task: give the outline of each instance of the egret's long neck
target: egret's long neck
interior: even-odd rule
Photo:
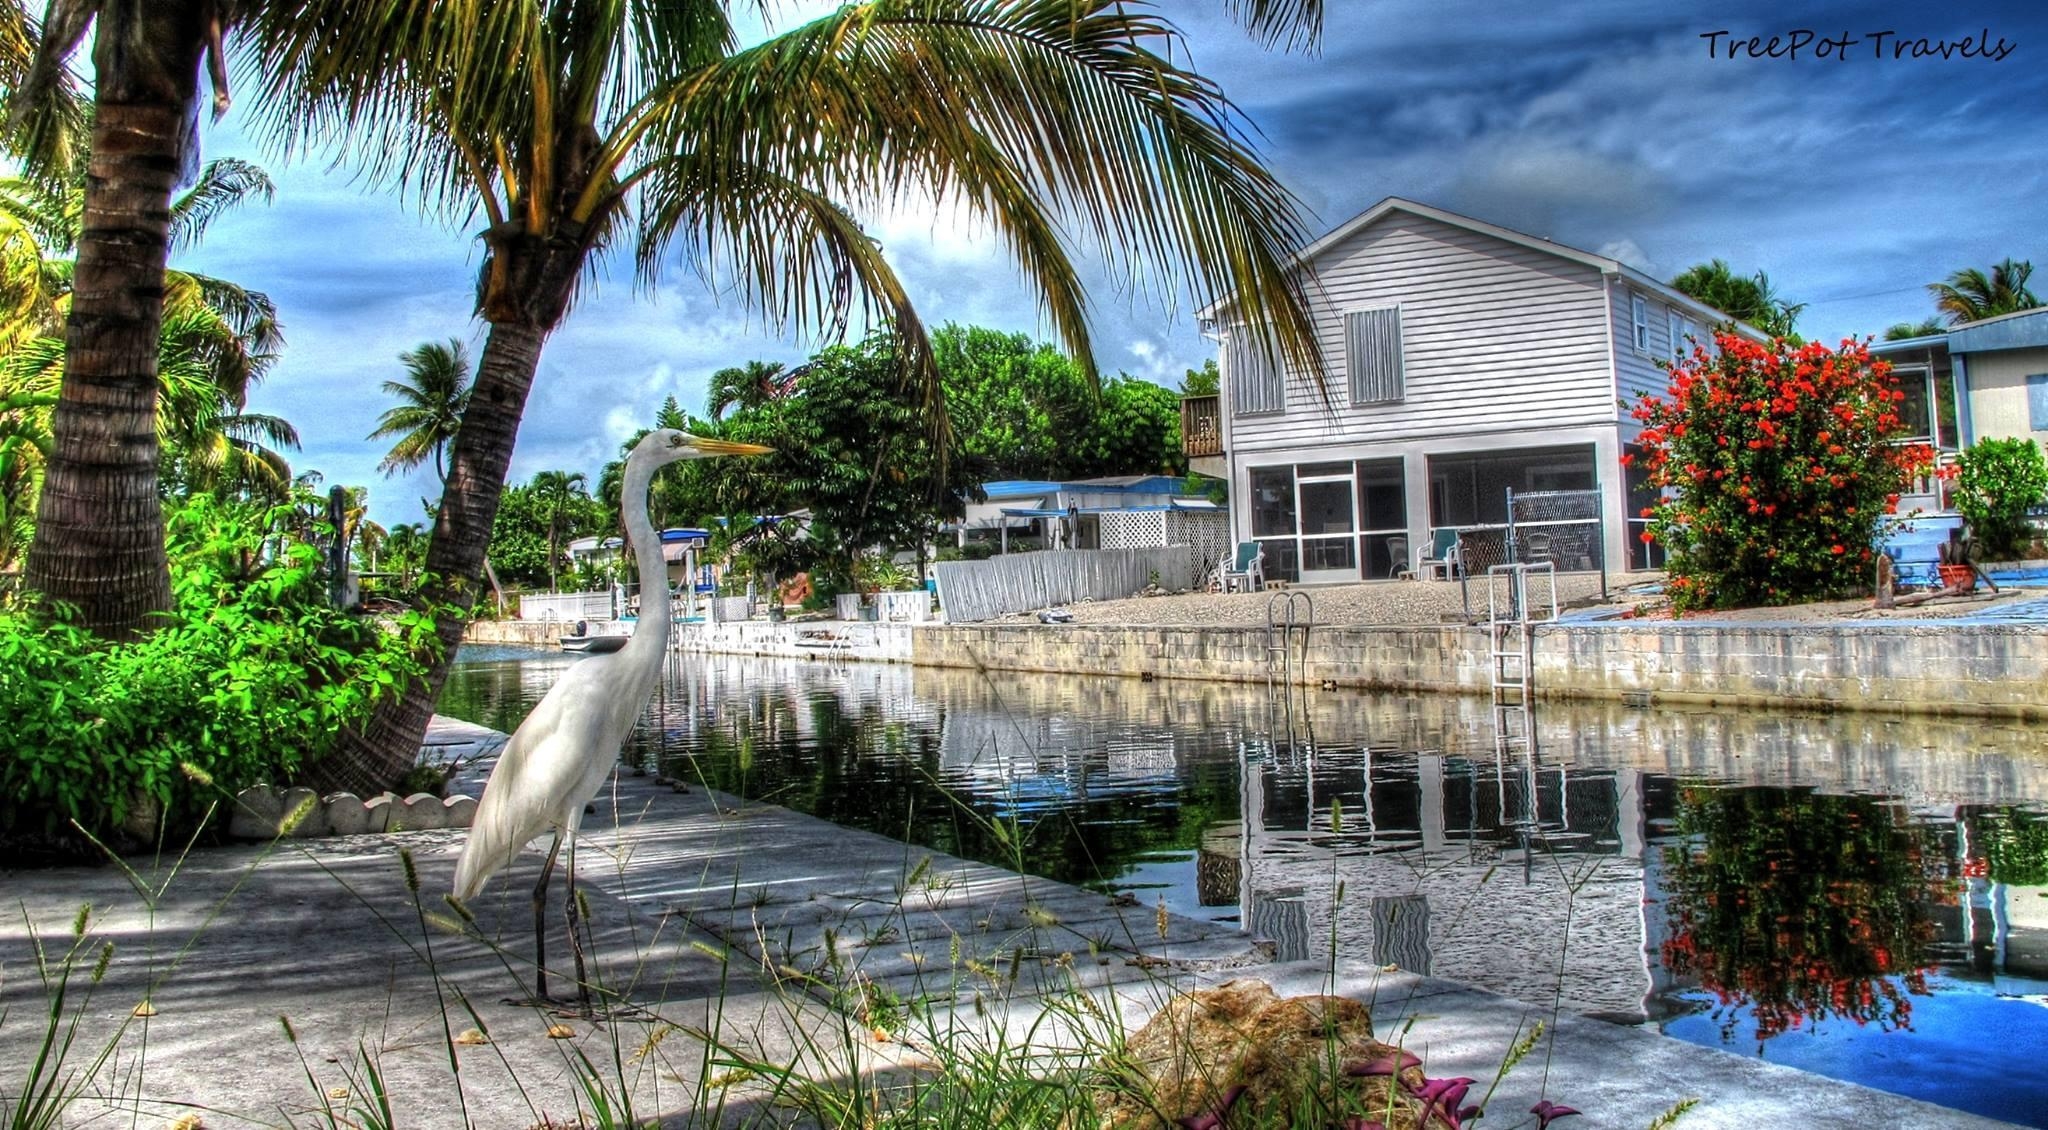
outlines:
[[[653,475],[657,467],[653,462],[628,458],[620,496],[627,536],[634,550],[640,590],[640,613],[626,651],[662,656],[666,652],[672,625],[672,616],[666,585],[666,565],[658,534],[648,514],[648,499]]]

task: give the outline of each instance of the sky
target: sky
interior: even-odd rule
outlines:
[[[1263,50],[1223,17],[1221,0],[1163,0],[1159,7],[1184,30],[1194,63],[1231,95],[1262,158],[1302,203],[1305,227],[1316,236],[1394,194],[1614,257],[1663,279],[1715,256],[1744,273],[1765,270],[1781,295],[1806,304],[1799,330],[1828,342],[1933,315],[1926,283],[2007,257],[2048,261],[2048,5],[1717,2],[1528,4],[1466,0],[1329,0],[1324,42],[1312,55]],[[422,500],[437,493],[431,470],[387,480],[374,470],[387,444],[365,440],[389,401],[379,385],[404,374],[398,354],[427,341],[457,338],[479,350],[483,327],[472,315],[480,247],[471,231],[445,225],[339,166],[281,160],[235,112],[203,133],[204,156],[251,158],[272,171],[278,197],[220,220],[204,245],[173,262],[266,291],[278,302],[289,346],[250,406],[294,421],[305,443],[293,466],[370,488],[372,518],[385,524],[423,520]],[[669,396],[701,413],[711,372],[752,359],[798,362],[818,344],[776,329],[679,270],[651,288],[636,286],[629,264],[603,272],[547,345],[511,466],[515,483],[547,468],[595,473]],[[929,325],[954,321],[1046,336],[1035,300],[986,234],[927,201],[909,201],[890,215],[865,217]],[[1193,322],[1203,296],[1125,286],[1096,263],[1087,266],[1099,365],[1171,384],[1215,353]],[[785,27],[828,6],[788,2],[773,8]]]

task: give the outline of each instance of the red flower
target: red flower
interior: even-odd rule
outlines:
[[[1840,544],[1835,544],[1830,547],[1831,554],[1836,555],[1841,555],[1845,553],[1845,547]]]

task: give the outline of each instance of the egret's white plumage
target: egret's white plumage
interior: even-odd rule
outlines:
[[[617,652],[590,656],[572,664],[513,734],[489,777],[456,870],[454,893],[462,901],[475,897],[492,875],[508,867],[528,843],[553,831],[556,837],[535,891],[537,980],[538,996],[545,998],[545,945],[541,917],[548,880],[561,843],[569,843],[569,913],[572,946],[575,942],[574,842],[585,809],[613,771],[623,743],[644,708],[661,673],[672,625],[666,602],[666,569],[657,534],[646,512],[652,476],[662,466],[685,459],[765,453],[767,448],[696,437],[668,428],[644,437],[627,457],[621,495],[624,523],[636,557],[643,595],[641,613],[628,644]]]

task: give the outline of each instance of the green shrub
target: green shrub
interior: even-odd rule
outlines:
[[[1955,503],[1985,557],[2001,560],[2022,556],[2033,539],[2033,528],[2027,516],[2028,510],[2048,497],[2048,464],[2034,439],[1984,439],[1977,441],[1959,455]]]
[[[144,840],[154,828],[178,834],[194,828],[217,793],[261,782],[285,783],[329,749],[343,727],[366,716],[374,701],[420,675],[436,641],[428,618],[414,611],[397,618],[394,631],[329,607],[315,547],[294,540],[266,559],[264,545],[291,515],[289,506],[268,512],[200,497],[173,511],[168,520],[175,606],[168,623],[140,641],[111,645],[65,623],[21,609],[0,609],[0,716],[10,720],[9,756],[0,759],[0,841],[65,853],[82,847],[76,826],[108,842]]]

